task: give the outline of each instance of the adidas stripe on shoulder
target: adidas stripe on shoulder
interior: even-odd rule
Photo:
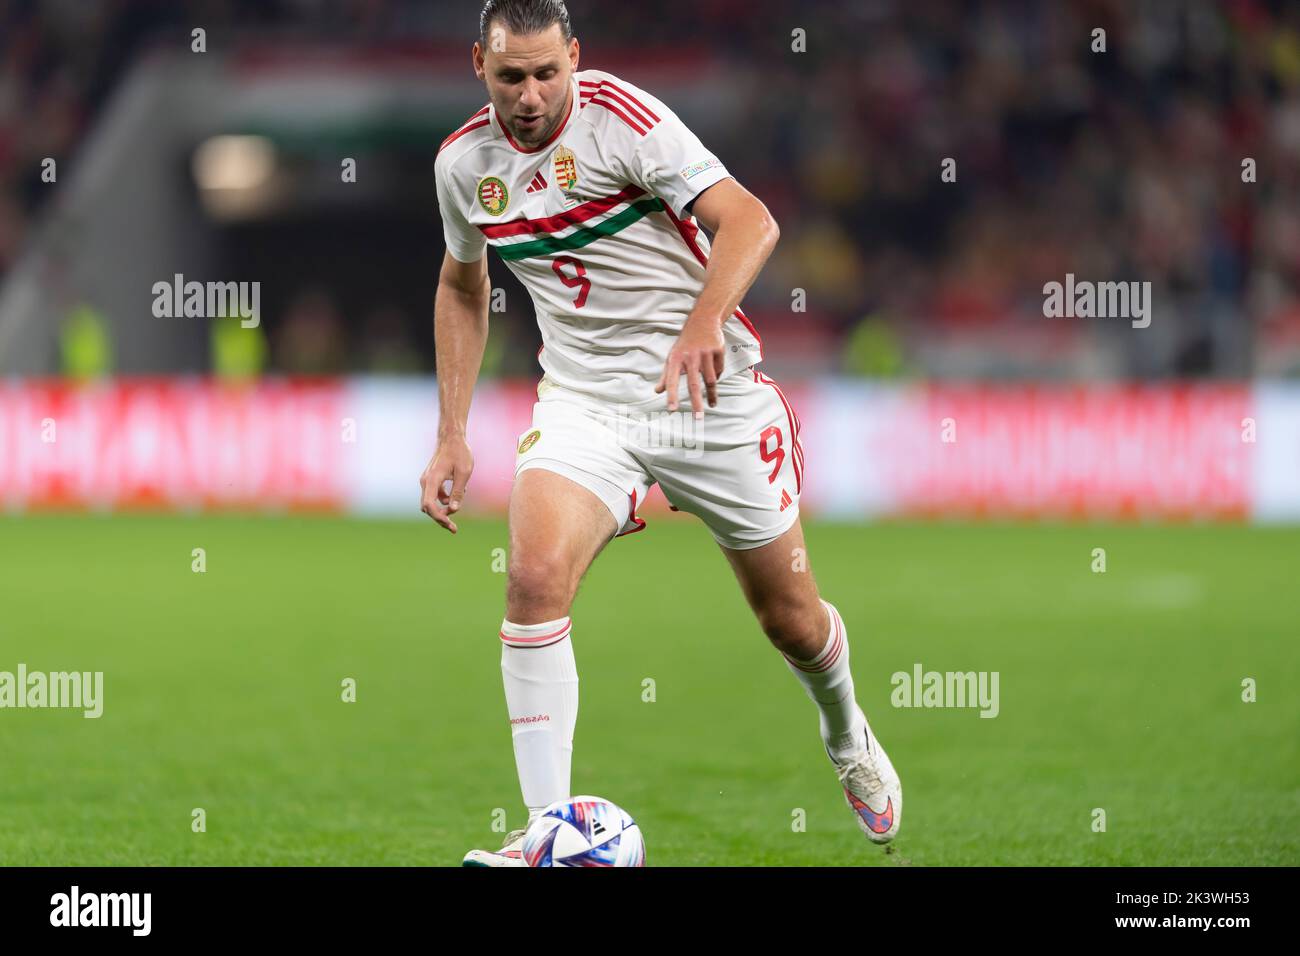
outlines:
[[[474,132],[490,125],[489,106],[484,106],[444,140],[441,144],[438,151],[440,154],[453,143]]]

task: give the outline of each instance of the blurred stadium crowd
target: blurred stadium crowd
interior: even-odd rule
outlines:
[[[1300,375],[1300,4],[1271,0],[1232,0],[1219,3],[845,0],[791,4],[777,0],[706,0],[643,6],[572,0],[569,5],[587,66],[619,70],[619,49],[662,49],[679,62],[712,61],[747,78],[735,132],[701,137],[772,210],[782,226],[782,242],[746,304],[772,349],[808,352],[811,370],[880,376],[1126,378],[1130,377]],[[39,180],[43,156],[72,158],[107,98],[141,50],[162,36],[185,36],[192,21],[263,39],[465,50],[476,33],[478,4],[384,0],[0,0],[0,282],[53,192]],[[386,309],[380,317],[349,314],[323,276],[279,316],[267,316],[271,369],[316,372],[431,370],[426,331],[433,315]],[[1125,321],[1044,319],[1042,286],[1071,273],[1084,280],[1151,281],[1156,308],[1151,329],[1135,331]],[[525,309],[507,315],[511,344],[535,335]],[[941,163],[955,158],[956,182],[941,181]],[[806,291],[807,312],[790,309],[795,289]],[[806,52],[793,52],[794,30],[806,30]],[[1243,160],[1254,160],[1256,182],[1243,182]],[[1093,52],[1096,28],[1105,30],[1106,52]],[[429,250],[431,280],[442,249]]]

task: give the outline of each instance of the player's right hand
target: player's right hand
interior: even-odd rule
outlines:
[[[458,529],[451,517],[461,506],[474,465],[471,450],[463,437],[441,439],[436,451],[420,477],[421,495],[421,510],[439,524],[455,535]],[[451,486],[449,492],[445,486],[449,481]]]

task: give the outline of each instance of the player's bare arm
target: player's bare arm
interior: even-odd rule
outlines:
[[[448,253],[441,269],[435,303],[435,339],[437,379],[439,390],[440,416],[436,451],[420,478],[422,511],[453,534],[458,530],[451,517],[460,507],[475,463],[466,438],[467,419],[473,390],[480,368],[487,338],[490,289],[486,253],[477,262],[461,263]]]
[[[697,418],[702,416],[705,398],[710,407],[716,406],[718,378],[724,369],[724,343],[721,327],[724,320],[733,313],[765,264],[779,239],[779,227],[764,204],[734,179],[727,179],[707,189],[693,204],[693,214],[714,236],[704,287],[667,360],[655,393],[667,392],[668,409],[677,411],[679,376],[686,373],[692,409]]]

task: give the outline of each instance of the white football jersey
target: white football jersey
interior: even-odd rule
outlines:
[[[548,380],[615,404],[664,401],[653,392],[675,340],[703,289],[710,242],[685,209],[707,187],[731,176],[723,165],[661,100],[608,73],[588,69],[573,75],[571,107],[560,127],[546,143],[532,150],[519,147],[488,104],[444,141],[434,167],[447,250],[457,261],[474,262],[491,244],[531,294],[543,341],[539,359]],[[723,323],[727,374],[761,361],[761,339],[739,308]]]

